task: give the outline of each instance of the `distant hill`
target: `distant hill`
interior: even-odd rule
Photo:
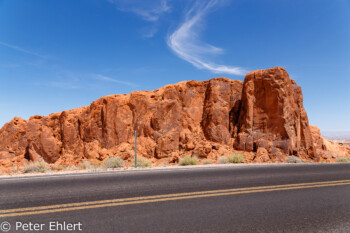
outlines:
[[[350,131],[324,131],[326,132],[322,132],[322,136],[327,139],[334,140],[343,140],[347,139],[350,140]]]

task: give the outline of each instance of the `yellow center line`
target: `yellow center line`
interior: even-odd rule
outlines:
[[[65,204],[64,206],[69,208],[62,208],[61,204],[61,208],[45,210],[14,213],[4,214],[0,215],[0,217],[9,217],[40,214],[79,210],[107,207],[116,206],[128,205],[135,204],[148,203],[168,201],[175,200],[188,199],[220,196],[233,195],[251,193],[267,192],[297,189],[302,189],[320,187],[325,187],[345,185],[350,185],[350,182],[338,181],[335,182],[317,182],[318,184],[313,183],[309,183],[310,185],[306,185],[307,183],[298,186],[294,185],[286,185],[272,186],[268,186],[254,187],[250,189],[230,189],[231,191],[222,192],[218,193],[202,192],[193,192],[192,195],[180,196],[175,194],[171,195],[156,195],[160,198],[152,199],[145,199],[148,197],[142,197],[139,199],[132,199],[130,198],[123,202],[98,204],[81,206],[73,207],[73,205],[68,207],[69,204]],[[272,187],[278,187],[276,188],[270,188]],[[72,204],[77,204],[76,202]],[[13,210],[10,212],[14,212]]]
[[[32,207],[12,209],[4,210],[0,210],[0,214],[7,213],[18,212],[38,210],[49,209],[69,207],[87,205],[91,205],[111,203],[131,201],[140,200],[160,198],[171,197],[183,196],[192,195],[206,194],[226,192],[239,191],[251,190],[262,189],[269,189],[274,188],[299,186],[308,185],[326,184],[350,182],[350,180],[340,180],[338,181],[329,181],[319,182],[305,183],[287,184],[283,185],[261,186],[254,187],[238,188],[228,189],[216,190],[206,191],[192,192],[182,193],[168,194],[158,195],[139,197],[125,198],[106,200],[95,201],[85,202],[72,203],[52,205],[44,206]]]
[[[175,200],[188,199],[208,197],[222,196],[229,195],[233,195],[251,193],[267,192],[276,191],[286,190],[299,189],[313,188],[318,187],[325,187],[345,185],[350,185],[350,182],[346,183],[323,184],[319,185],[299,186],[281,188],[267,189],[250,190],[244,191],[238,191],[221,193],[205,194],[196,195],[188,196],[173,197],[153,199],[149,200],[144,200],[124,202],[114,203],[109,203],[97,205],[83,206],[67,208],[55,209],[49,210],[35,211],[29,212],[15,213],[0,215],[0,217],[10,217],[27,215],[31,215],[48,213],[63,212],[65,211],[80,210],[107,207],[127,205],[135,204],[148,203],[167,201]]]

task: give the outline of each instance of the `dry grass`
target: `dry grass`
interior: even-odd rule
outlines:
[[[296,156],[289,156],[286,158],[286,162],[289,163],[305,163],[305,161],[300,158]]]
[[[79,170],[77,166],[74,165],[66,167],[66,170],[70,171]]]
[[[106,159],[103,163],[103,168],[107,169],[112,168],[119,168],[123,166],[124,164],[124,160],[119,157],[110,157]]]
[[[210,159],[206,159],[202,161],[203,166],[204,165],[208,165],[213,163],[214,162]]]
[[[179,161],[179,165],[183,166],[192,165],[196,165],[198,162],[198,158],[195,156],[191,157],[193,156],[187,156],[185,157],[180,159]]]
[[[80,161],[79,168],[84,170],[87,169],[94,169],[95,167],[95,166],[91,164],[91,162],[87,160],[83,160],[81,163]]]
[[[23,172],[26,173],[32,173],[39,172],[43,173],[48,171],[48,166],[45,162],[41,161],[42,162],[30,162],[27,164],[23,166]]]
[[[231,163],[243,163],[245,159],[244,155],[242,154],[234,153],[236,154],[230,154],[228,157],[228,162]]]
[[[151,161],[149,159],[142,157],[138,157],[137,160],[137,166],[138,168],[142,168],[151,167],[152,165]],[[134,162],[130,165],[133,166],[134,166]]]
[[[337,158],[336,162],[341,163],[349,163],[350,162],[350,158],[348,157],[340,157],[342,158]]]
[[[226,156],[222,156],[218,158],[217,161],[218,164],[227,164],[228,162],[228,160]]]
[[[52,165],[51,168],[55,171],[60,171],[64,170],[65,167],[62,165]]]

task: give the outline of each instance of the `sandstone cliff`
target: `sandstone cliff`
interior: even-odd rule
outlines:
[[[324,156],[331,145],[309,126],[307,115],[303,105],[303,98],[301,89],[289,76],[283,68],[273,68],[266,70],[260,70],[248,73],[243,83],[225,78],[217,78],[206,81],[186,81],[164,87],[154,91],[141,91],[123,95],[114,95],[102,97],[88,106],[52,114],[48,116],[34,116],[27,120],[16,117],[10,122],[4,125],[0,131],[0,169],[4,170],[12,166],[21,166],[29,161],[44,160],[48,163],[69,165],[76,164],[85,159],[101,161],[110,156],[116,155],[130,161],[133,157],[134,143],[134,131],[138,131],[138,153],[154,162],[161,160],[169,162],[177,162],[179,158],[185,155],[195,155],[201,158],[215,159],[220,156],[229,154],[234,150],[246,151],[246,162],[257,161],[283,161],[287,155],[295,155],[307,160],[330,159],[337,156],[334,152],[329,158]]]
[[[296,155],[300,157],[314,159],[315,157],[315,148],[312,141],[312,137],[306,112],[303,106],[303,98],[300,86],[297,85],[294,80],[290,79],[288,74],[283,68],[276,68],[267,70],[260,70],[248,73],[245,79],[243,89],[241,110],[238,125],[239,132],[237,139],[237,147],[241,150],[255,151],[260,147],[264,148],[274,157],[281,157],[281,154],[285,154]]]

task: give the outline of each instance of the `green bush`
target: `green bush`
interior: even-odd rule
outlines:
[[[227,164],[228,162],[228,160],[226,156],[221,156],[217,159],[217,163],[220,164]]]
[[[152,165],[151,161],[150,160],[143,157],[138,157],[137,160],[137,166],[138,168],[142,168],[151,167]],[[134,167],[135,162],[133,161],[131,165],[131,167]]]
[[[124,164],[124,160],[119,157],[111,157],[107,158],[103,163],[103,167],[106,169],[111,168],[119,168],[123,166]]]
[[[243,163],[245,159],[244,155],[236,153],[234,154],[232,154],[228,156],[228,162],[231,163]]]
[[[287,156],[286,161],[288,163],[305,163],[305,161],[300,158],[296,156]]]
[[[349,163],[350,162],[350,158],[346,157],[341,157],[343,158],[337,158],[336,162],[341,163]]]
[[[23,172],[26,173],[30,173],[39,172],[43,173],[47,171],[48,170],[48,166],[45,162],[41,161],[42,162],[30,162],[27,164],[23,166]]]
[[[179,164],[182,166],[192,165],[196,165],[198,162],[198,158],[196,156],[190,157],[192,156],[187,156],[183,158],[182,157],[179,161]]]

